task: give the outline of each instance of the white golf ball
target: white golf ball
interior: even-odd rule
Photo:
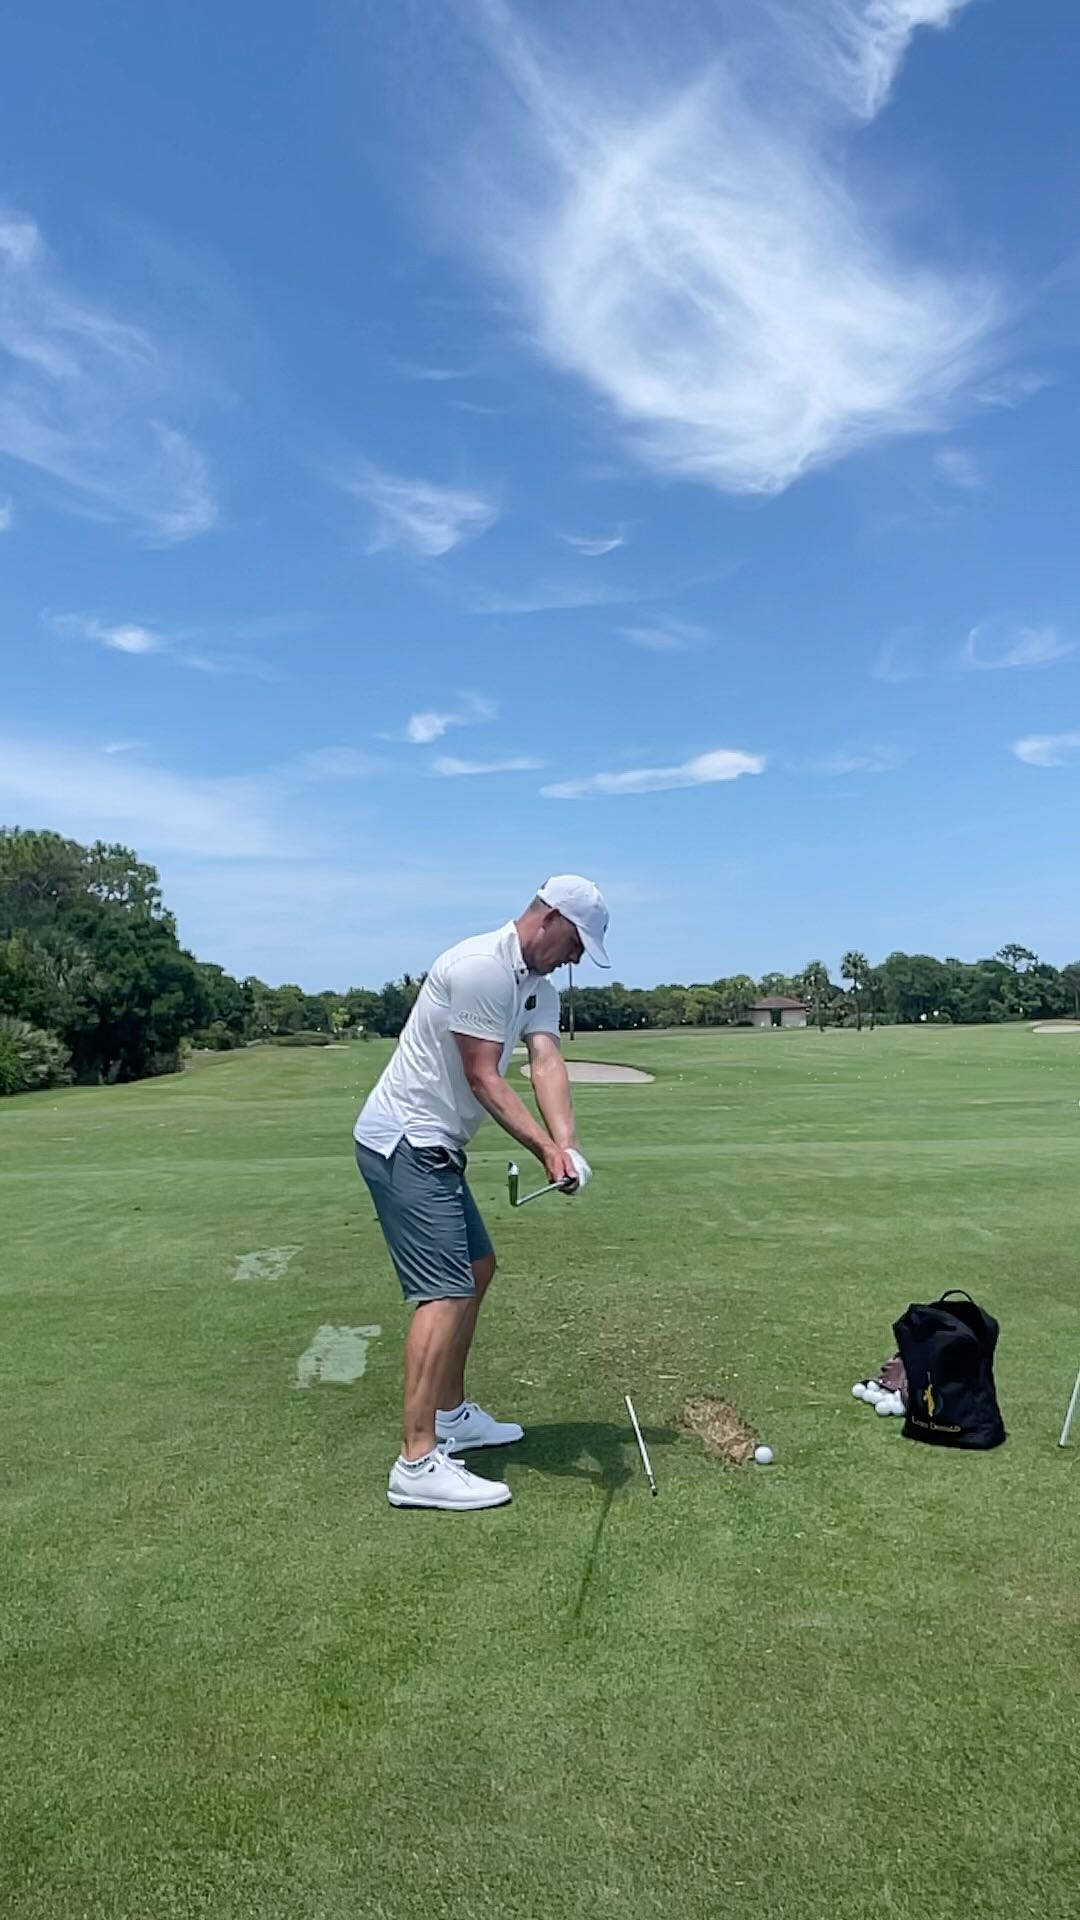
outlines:
[[[865,1382],[859,1381],[852,1386],[851,1390],[852,1396],[860,1400],[864,1400],[866,1396]]]
[[[877,1382],[871,1382],[866,1385],[864,1397],[867,1401],[878,1402],[887,1397],[886,1389]]]
[[[774,1458],[772,1449],[766,1445],[760,1445],[755,1448],[754,1459],[757,1464],[764,1465],[772,1464]]]

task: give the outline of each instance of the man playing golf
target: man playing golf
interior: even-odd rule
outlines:
[[[506,1445],[524,1437],[520,1425],[498,1421],[465,1397],[464,1370],[483,1297],[496,1269],[495,1251],[465,1178],[467,1145],[488,1114],[544,1165],[548,1180],[573,1194],[590,1174],[577,1149],[569,1081],[559,1042],[559,996],[547,975],[587,955],[605,968],[608,909],[595,884],[577,875],[549,878],[522,916],[494,932],[466,940],[439,956],[427,975],[394,1055],[359,1115],[354,1130],[356,1156],[407,1300],[416,1307],[406,1340],[402,1451],[390,1472],[388,1498],[394,1506],[473,1509],[505,1504],[512,1497],[508,1485],[470,1473],[457,1455],[469,1449]],[[541,1126],[505,1079],[514,1047],[524,1038]]]

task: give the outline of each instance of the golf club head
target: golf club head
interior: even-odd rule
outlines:
[[[519,1200],[519,1184],[520,1176],[518,1166],[512,1161],[508,1165],[507,1177],[509,1202],[512,1208],[517,1207]]]

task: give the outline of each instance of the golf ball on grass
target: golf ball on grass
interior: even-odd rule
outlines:
[[[754,1457],[755,1462],[760,1465],[767,1465],[772,1463],[774,1458],[772,1449],[766,1445],[760,1445],[755,1448]]]

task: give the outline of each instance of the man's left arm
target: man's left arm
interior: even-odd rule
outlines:
[[[527,1032],[524,1036],[530,1063],[532,1087],[538,1108],[551,1137],[558,1147],[569,1148],[576,1146],[576,1131],[568,1071],[557,1035],[548,1031]]]

